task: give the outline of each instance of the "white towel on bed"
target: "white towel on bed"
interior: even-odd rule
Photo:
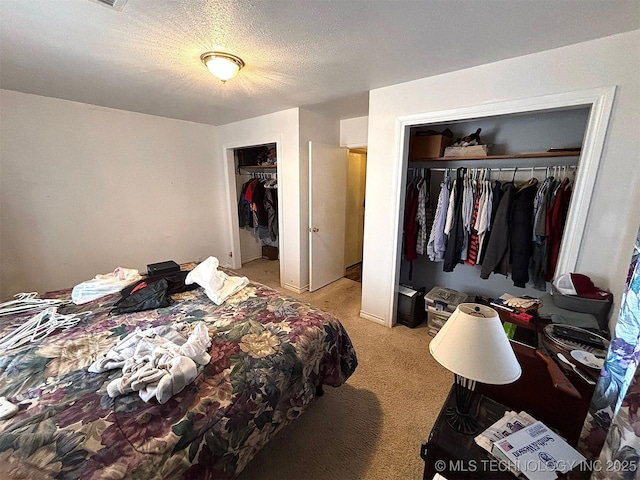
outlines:
[[[250,281],[245,277],[228,276],[223,272],[218,270],[219,262],[216,257],[211,256],[190,271],[185,280],[185,284],[189,285],[195,283],[203,287],[207,296],[217,305],[221,305],[226,299],[246,286]]]
[[[73,288],[71,296],[72,300],[76,305],[83,304],[110,294],[118,292],[126,287],[142,278],[139,274],[139,270],[120,267],[117,267],[113,273],[96,275],[93,279],[80,283]]]
[[[108,351],[105,357],[94,362],[89,368],[89,372],[98,373],[117,368],[122,368],[122,376],[111,381],[107,386],[107,392],[111,398],[136,391],[146,403],[155,397],[159,403],[165,403],[174,395],[181,391],[197,377],[199,365],[205,365],[211,360],[208,351],[211,344],[211,338],[205,322],[200,321],[192,324],[182,322],[142,330],[138,328],[120,341]]]

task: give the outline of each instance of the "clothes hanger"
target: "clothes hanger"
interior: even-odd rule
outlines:
[[[14,295],[15,300],[8,301],[0,304],[0,316],[16,314],[17,313],[33,312],[45,309],[52,306],[59,306],[70,302],[66,301],[53,299],[43,299],[37,298],[37,292],[30,292],[28,293],[19,293]]]
[[[0,353],[2,353],[30,342],[34,342],[46,337],[58,329],[68,329],[74,327],[85,317],[93,313],[89,311],[72,314],[64,315],[57,313],[57,307],[49,307],[20,325],[8,335],[7,335],[0,340]]]

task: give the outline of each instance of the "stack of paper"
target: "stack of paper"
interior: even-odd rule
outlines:
[[[487,451],[491,452],[493,443],[506,437],[536,422],[535,419],[525,412],[516,413],[515,411],[507,411],[502,418],[485,430],[474,439],[477,444]]]
[[[521,473],[530,480],[551,480],[556,479],[558,473],[566,473],[587,460],[563,439],[547,427],[543,423],[538,421],[500,440],[494,442],[491,451],[492,455],[504,462],[512,469]]]

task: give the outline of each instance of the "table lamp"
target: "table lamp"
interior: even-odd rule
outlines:
[[[474,402],[476,382],[497,385],[512,383],[520,377],[522,371],[501,323],[498,313],[492,308],[482,305],[470,303],[461,303],[456,309],[430,343],[429,348],[431,355],[443,366],[454,373],[455,385],[456,406],[448,408],[445,413],[448,424],[459,433],[472,434],[477,431],[478,421],[470,411]]]

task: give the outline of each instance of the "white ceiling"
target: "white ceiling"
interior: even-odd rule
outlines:
[[[127,0],[122,11],[113,10],[92,0],[0,0],[0,88],[216,125],[295,107],[321,104],[311,108],[349,118],[368,114],[368,90],[398,83],[628,31],[640,28],[640,0],[424,0],[406,1],[290,0]],[[247,64],[237,77],[223,84],[212,76],[198,58],[208,50],[222,50],[240,56]]]

